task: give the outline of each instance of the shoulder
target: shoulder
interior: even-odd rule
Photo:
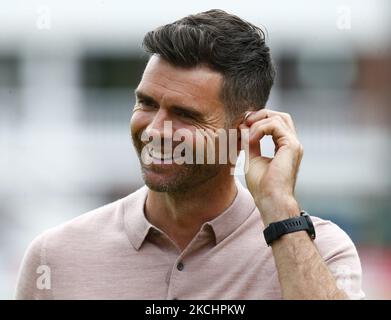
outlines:
[[[145,192],[145,188],[143,187],[126,197],[105,205],[81,215],[55,227],[47,230],[38,235],[29,245],[25,252],[19,271],[16,293],[16,299],[50,299],[49,294],[52,290],[38,290],[36,286],[37,274],[39,273],[42,266],[50,266],[51,270],[57,270],[62,267],[70,267],[70,265],[84,265],[99,258],[100,254],[107,252],[113,252],[115,248],[127,244],[127,237],[123,230],[124,219],[123,214],[127,206],[131,212],[135,207],[135,203],[140,200]]]
[[[63,247],[65,243],[74,242],[86,242],[86,240],[91,241],[99,241],[105,238],[106,235],[109,239],[114,234],[122,231],[123,229],[124,217],[123,217],[126,207],[130,208],[130,210],[135,209],[134,204],[143,197],[142,196],[145,192],[145,187],[143,187],[125,197],[80,215],[53,228],[47,230],[37,237],[38,238],[34,241],[51,247],[57,244]]]
[[[41,245],[46,247],[48,245],[52,246],[56,244],[62,244],[62,246],[70,242],[79,242],[81,239],[94,238],[98,230],[101,235],[110,228],[119,223],[118,219],[121,212],[122,204],[122,200],[118,200],[116,201],[105,205],[80,215],[57,226],[49,229],[40,234],[35,241],[38,241]]]

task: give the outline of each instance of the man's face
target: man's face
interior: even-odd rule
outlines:
[[[214,131],[225,127],[225,110],[219,96],[223,80],[222,75],[204,66],[198,66],[194,68],[181,68],[173,66],[158,56],[152,56],[146,67],[142,78],[136,90],[136,104],[130,125],[133,142],[140,159],[143,177],[147,186],[153,190],[163,192],[175,192],[188,190],[212,178],[227,169],[227,165],[219,164],[178,164],[174,161],[168,164],[161,161],[153,161],[147,164],[142,160],[142,151],[148,143],[142,139],[142,135],[154,136],[158,135],[162,150],[154,147],[153,158],[171,158],[173,154],[165,148],[170,140],[172,144],[172,150],[181,143],[191,144],[189,146],[196,153],[197,130]],[[180,141],[173,141],[173,134],[184,129],[192,133],[191,143],[187,139]],[[171,132],[163,129],[168,120],[173,128]]]

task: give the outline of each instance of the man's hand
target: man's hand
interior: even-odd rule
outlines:
[[[294,192],[298,170],[303,154],[303,148],[298,139],[292,119],[289,114],[266,109],[262,109],[247,116],[239,128],[244,129],[249,129],[249,147],[247,156],[249,161],[246,176],[247,185],[261,214],[265,227],[272,222],[281,221],[300,214],[300,208],[294,197]],[[343,299],[347,298],[346,294],[337,287],[334,277],[324,262],[317,249],[305,231],[301,231],[283,236],[272,243],[272,249],[278,273],[283,298],[288,299]],[[275,145],[275,155],[273,159],[261,156],[260,141],[266,135],[271,135]]]
[[[246,180],[248,188],[252,195],[261,213],[263,221],[266,226],[272,222],[283,220],[294,216],[298,216],[300,212],[299,206],[294,197],[294,192],[298,170],[303,154],[303,148],[297,137],[294,124],[290,115],[286,113],[274,111],[267,109],[251,112],[239,127],[241,129],[249,129],[249,146],[248,163],[249,167],[246,173]],[[260,140],[266,135],[271,135],[275,145],[275,155],[273,159],[261,156],[260,145]]]

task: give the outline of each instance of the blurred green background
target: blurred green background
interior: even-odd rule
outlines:
[[[12,298],[19,264],[29,242],[42,231],[130,193],[142,185],[137,157],[132,147],[128,127],[134,100],[133,91],[139,80],[147,59],[140,46],[145,32],[189,14],[216,8],[226,10],[267,29],[268,40],[277,69],[277,79],[268,104],[269,108],[290,113],[293,117],[305,151],[298,179],[297,196],[302,207],[312,214],[336,222],[351,236],[358,248],[363,268],[363,287],[369,299],[391,299],[391,293],[391,155],[391,34],[391,2],[385,1],[197,1],[190,3],[179,1],[34,1],[20,1],[2,0],[0,4],[0,299]]]

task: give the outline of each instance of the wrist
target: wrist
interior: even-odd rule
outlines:
[[[265,227],[267,227],[271,223],[280,221],[291,218],[300,216],[300,207],[296,199],[292,196],[272,196],[256,200],[256,204],[261,214],[262,219]]]
[[[316,236],[314,225],[309,215],[306,211],[302,210],[300,214],[300,217],[296,217],[272,223],[266,227],[263,231],[266,243],[270,246],[271,244],[276,242],[282,238],[289,240],[289,238],[293,237],[293,240],[302,238],[303,232],[301,231],[306,231],[312,240],[314,240]],[[299,235],[291,236],[292,233],[296,234],[299,233]]]

